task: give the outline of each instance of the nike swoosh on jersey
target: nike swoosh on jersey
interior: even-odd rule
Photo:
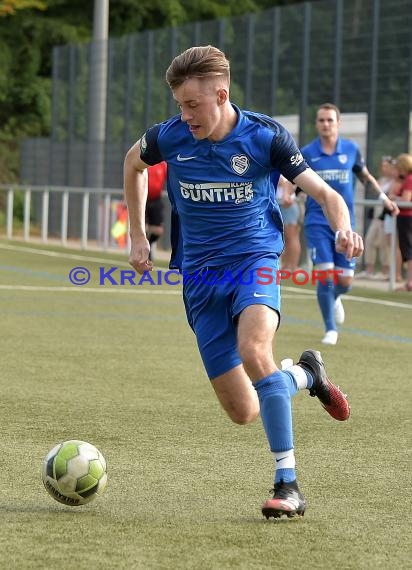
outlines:
[[[320,156],[321,157],[317,157],[311,158],[312,163],[313,162],[316,162],[320,160],[322,157]]]
[[[191,160],[197,158],[196,156],[182,157],[179,153],[177,156],[177,161],[186,161]]]
[[[255,292],[254,292],[253,296],[256,297],[266,297],[271,298],[272,296],[273,295],[262,294]]]

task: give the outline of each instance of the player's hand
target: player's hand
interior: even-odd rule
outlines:
[[[143,274],[146,271],[153,271],[153,263],[149,260],[150,246],[148,240],[144,236],[132,239],[130,253],[128,262],[139,274]]]
[[[350,230],[337,230],[335,237],[335,247],[336,251],[345,255],[346,259],[350,260],[352,258],[361,256],[364,250],[364,246],[362,237],[357,233]]]
[[[395,201],[391,200],[392,199],[387,198],[384,203],[384,205],[387,211],[391,213],[389,214],[392,216],[396,216],[398,215],[400,211],[398,206]]]

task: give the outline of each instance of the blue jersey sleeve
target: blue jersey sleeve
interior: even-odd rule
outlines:
[[[352,171],[356,174],[362,171],[365,166],[365,161],[363,157],[359,148],[358,146],[356,152],[355,162],[353,166]]]
[[[280,128],[277,134],[273,137],[272,141],[270,154],[272,167],[273,166],[291,182],[293,182],[295,178],[309,167],[291,134],[283,127],[279,124]]]
[[[156,124],[145,132],[141,139],[141,152],[140,157],[145,163],[149,165],[153,165],[163,161],[164,159],[162,156],[158,143],[158,137],[161,125],[160,124]]]

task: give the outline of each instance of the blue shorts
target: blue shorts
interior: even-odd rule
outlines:
[[[314,266],[322,264],[328,264],[332,266],[344,269],[354,270],[356,265],[356,259],[354,258],[350,260],[346,259],[344,254],[336,252],[335,245],[335,234],[329,226],[321,225],[305,225],[305,233],[308,251]]]
[[[272,308],[280,314],[280,286],[277,282],[277,272],[279,268],[279,258],[275,255],[268,257],[266,253],[264,256],[258,255],[224,267],[205,268],[201,271],[188,275],[183,274],[183,297],[188,321],[196,336],[199,349],[207,374],[211,380],[239,365],[241,361],[237,346],[237,322],[240,314],[248,305],[263,304]]]

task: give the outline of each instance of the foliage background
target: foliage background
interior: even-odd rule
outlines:
[[[51,125],[51,82],[52,48],[57,45],[87,42],[92,38],[94,0],[7,0],[0,2],[0,183],[19,181],[19,145],[22,138],[49,136]],[[179,25],[191,22],[238,15],[264,10],[274,6],[301,3],[297,0],[227,0],[223,2],[216,0],[115,0],[109,4],[109,36],[114,37],[146,30]]]

